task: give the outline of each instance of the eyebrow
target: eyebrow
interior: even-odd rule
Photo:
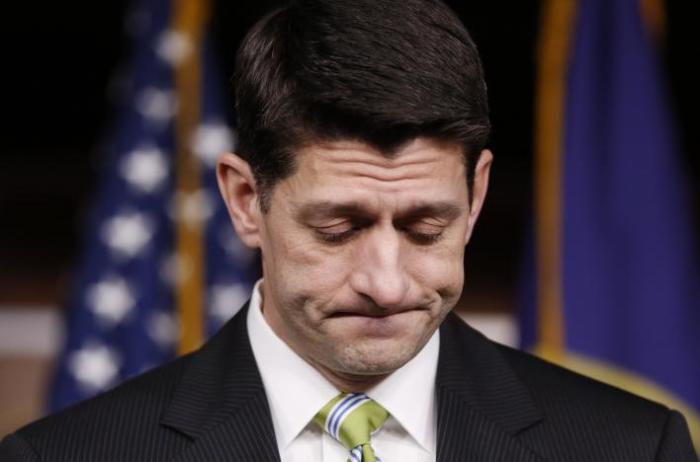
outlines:
[[[336,202],[323,200],[321,201],[316,201],[302,205],[296,214],[299,219],[306,222],[341,216],[352,217],[366,217],[374,214],[361,203],[353,201],[349,202]],[[453,202],[443,201],[418,203],[397,214],[395,221],[409,221],[423,217],[434,217],[444,219],[450,221],[455,219],[464,212],[463,208]]]

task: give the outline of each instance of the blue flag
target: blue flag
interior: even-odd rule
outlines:
[[[174,3],[168,0],[141,0],[128,21],[134,51],[128,75],[122,86],[122,100],[108,144],[95,199],[87,224],[82,255],[75,273],[74,287],[68,301],[65,346],[58,363],[50,399],[50,410],[56,410],[106,390],[126,379],[174,357],[181,347],[184,313],[201,317],[202,338],[216,330],[239,309],[248,297],[257,273],[255,269],[256,255],[244,247],[235,235],[217,188],[214,167],[218,154],[232,149],[233,136],[224,119],[220,78],[206,29],[199,41],[176,27]],[[177,293],[193,278],[201,278],[200,307],[183,305]],[[201,238],[199,259],[193,257],[179,239],[183,229],[196,231]],[[177,82],[177,72],[195,72],[201,83],[193,94],[184,94]],[[191,108],[198,109],[194,125],[189,129],[178,121]],[[188,58],[190,69],[178,71]]]
[[[534,349],[559,363],[681,410],[688,421],[697,448],[700,444],[700,280],[696,236],[691,220],[688,181],[685,176],[663,72],[663,62],[638,0],[588,0],[576,2],[549,2],[542,41],[538,157],[536,241],[524,279],[524,305],[521,322],[522,347]],[[557,37],[557,30],[568,35]]]

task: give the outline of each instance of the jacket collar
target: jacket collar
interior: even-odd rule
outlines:
[[[441,344],[436,383],[438,410],[438,431],[437,461],[475,460],[541,461],[545,460],[518,441],[518,435],[539,422],[543,417],[526,387],[517,376],[497,346],[451,313],[441,327]]]
[[[246,326],[247,303],[218,333],[199,350],[192,354],[184,373],[162,418],[161,423],[189,437],[192,443],[176,461],[206,460],[211,462],[237,460],[280,461],[267,399],[257,366],[251,349]]]
[[[438,423],[437,427],[437,461],[476,460],[541,461],[546,460],[519,442],[518,435],[539,422],[542,416],[525,386],[516,375],[498,348],[481,334],[465,324],[451,313],[440,328],[440,351],[436,381]],[[192,443],[177,460],[182,462],[198,460],[219,461],[237,460],[280,461],[265,391],[250,345],[246,324],[247,303],[204,347],[193,353],[160,423],[187,436]]]

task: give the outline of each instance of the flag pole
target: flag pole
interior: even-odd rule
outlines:
[[[174,71],[178,108],[175,122],[176,142],[176,192],[175,201],[177,221],[176,234],[176,248],[181,277],[178,282],[175,298],[180,328],[180,338],[177,351],[181,356],[199,347],[204,340],[203,302],[204,284],[203,263],[204,259],[203,222],[195,215],[198,208],[196,201],[202,200],[197,193],[202,188],[201,166],[192,149],[192,139],[199,122],[201,109],[201,48],[210,6],[208,0],[173,0],[174,12],[172,27],[174,33],[181,34],[189,44],[189,50],[175,65]]]
[[[562,182],[561,175],[562,171],[563,129],[566,74],[576,8],[575,0],[549,0],[544,3],[543,16],[543,28],[538,43],[539,66],[538,70],[536,120],[536,154],[535,189],[537,273],[537,305],[539,338],[538,353],[552,361],[561,361],[565,348],[562,285]]]

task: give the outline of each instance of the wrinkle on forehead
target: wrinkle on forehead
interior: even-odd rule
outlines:
[[[344,142],[320,144],[301,151],[299,160],[305,170],[318,180],[329,180],[333,177],[353,177],[390,183],[400,181],[433,177],[437,175],[445,178],[458,177],[465,174],[464,164],[461,149],[456,145],[448,145],[420,139],[409,144],[390,157],[366,144],[354,142]]]

